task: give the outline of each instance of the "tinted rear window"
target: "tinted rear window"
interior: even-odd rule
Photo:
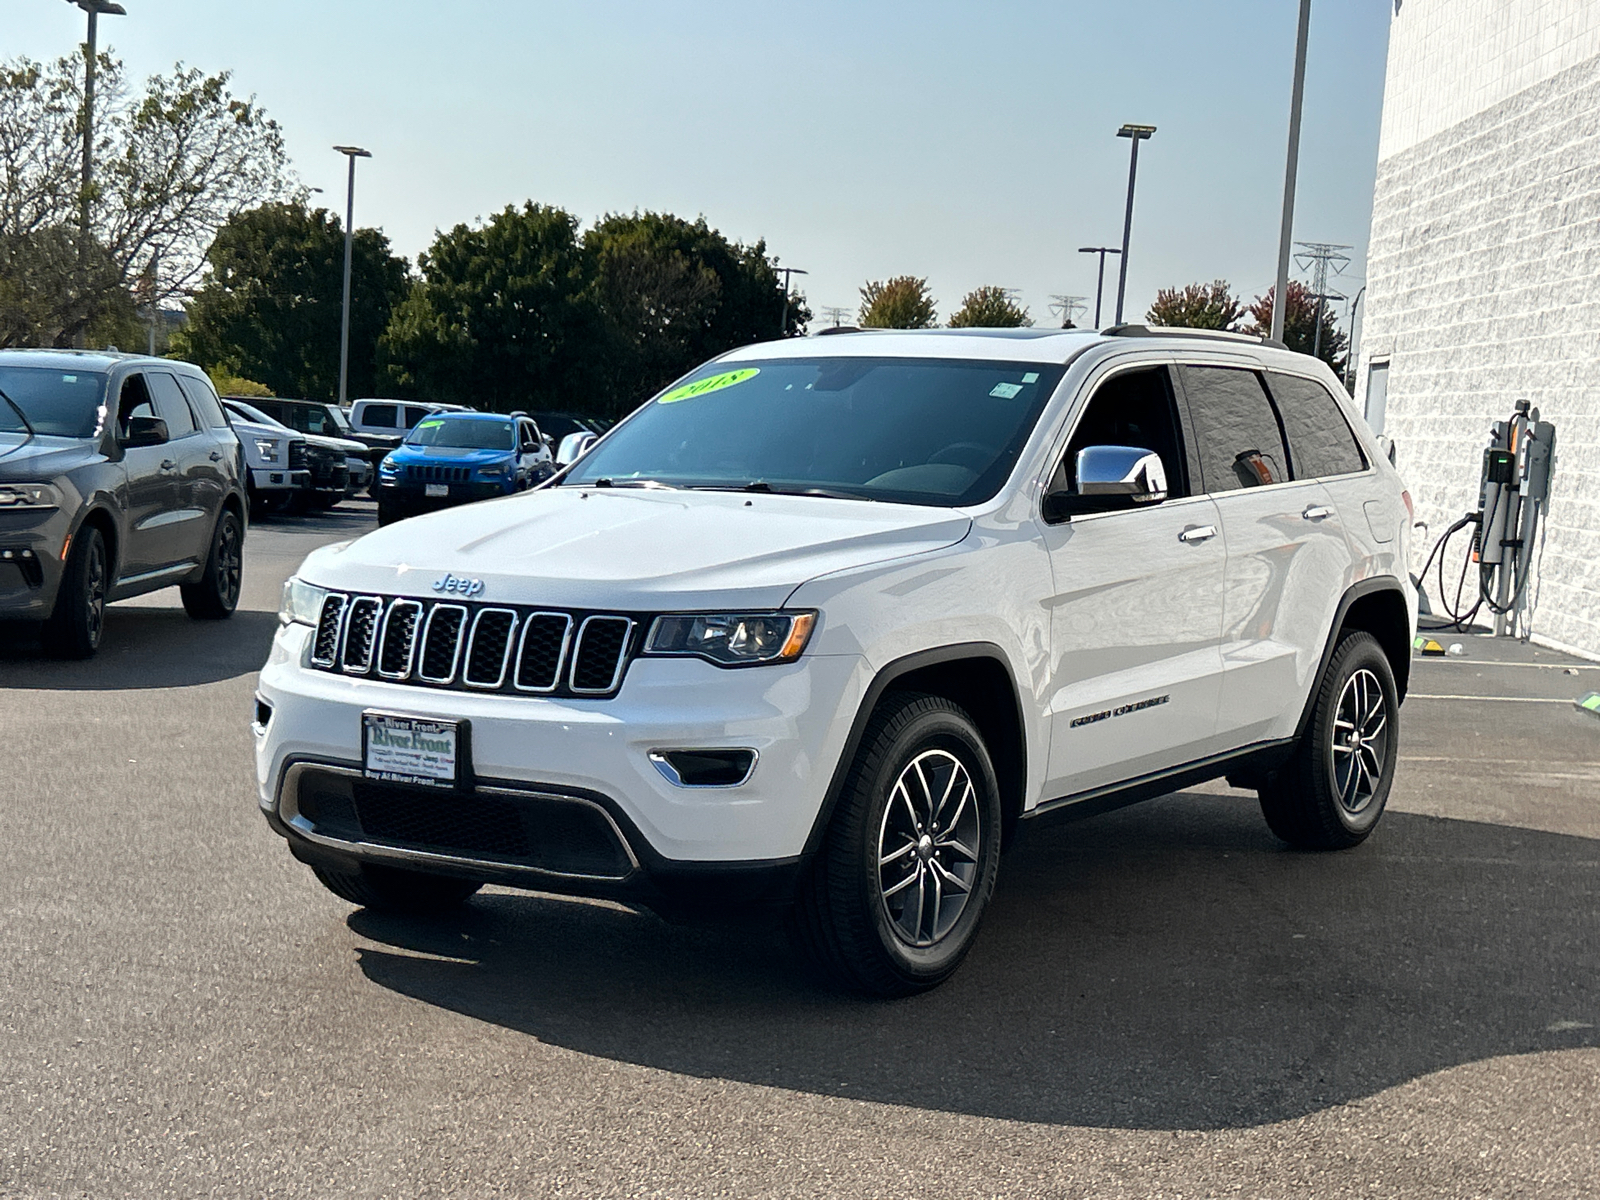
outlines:
[[[1367,464],[1356,440],[1336,401],[1322,385],[1312,380],[1275,372],[1267,372],[1268,385],[1276,402],[1288,436],[1294,474],[1298,478],[1316,478],[1365,471]]]
[[[397,406],[392,404],[374,404],[363,407],[360,416],[362,425],[388,428],[394,428],[397,424]]]
[[[1288,461],[1275,412],[1256,372],[1247,369],[1186,366],[1182,368],[1183,384],[1196,433],[1206,491],[1213,493],[1288,481]]]

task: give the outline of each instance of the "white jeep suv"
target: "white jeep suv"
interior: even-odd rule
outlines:
[[[916,991],[946,979],[972,944],[1009,840],[1051,814],[1085,814],[1221,776],[1256,791],[1271,830],[1299,848],[1353,847],[1380,819],[1394,770],[1417,601],[1407,573],[1410,497],[1327,366],[1252,339],[1123,327],[1096,331],[847,332],[734,350],[654,397],[546,488],[404,522],[311,555],[286,587],[281,627],[260,680],[255,723],[260,804],[270,824],[328,888],[354,903],[421,913],[459,903],[485,883],[612,898],[676,914],[787,905],[800,943],[851,986],[887,995]]]

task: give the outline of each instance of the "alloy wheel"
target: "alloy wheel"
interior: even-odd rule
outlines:
[[[97,537],[90,543],[84,595],[85,611],[85,629],[90,647],[98,647],[102,637],[106,599],[106,558],[104,544]]]
[[[1335,791],[1344,810],[1352,816],[1361,812],[1372,802],[1381,781],[1386,761],[1389,733],[1385,694],[1379,678],[1370,669],[1362,668],[1353,673],[1343,688],[1334,716],[1331,750],[1331,766]]]
[[[237,602],[242,582],[242,556],[241,541],[237,521],[231,518],[223,520],[219,535],[217,553],[217,579],[218,595],[225,608],[231,609]]]
[[[883,909],[898,939],[914,947],[930,947],[948,934],[966,909],[977,880],[982,835],[980,807],[972,777],[960,759],[943,749],[920,752],[906,765],[892,787],[880,827],[878,843],[879,892]]]

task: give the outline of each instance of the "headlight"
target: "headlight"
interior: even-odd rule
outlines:
[[[502,477],[506,475],[508,471],[508,463],[498,463],[481,466],[477,469],[480,476],[487,477]]]
[[[256,438],[255,443],[256,449],[262,458],[269,461],[276,461],[280,444],[278,439],[268,438]]]
[[[19,483],[15,484],[0,484],[0,509],[54,507],[59,507],[61,502],[59,492],[50,484]]]
[[[327,589],[312,585],[296,577],[291,577],[283,586],[279,618],[282,624],[301,623],[315,628],[320,620],[323,602],[328,593]]]
[[[379,463],[379,471],[380,475],[394,475],[398,473],[399,468],[394,462],[391,457],[386,457]]]
[[[646,644],[645,654],[701,657],[719,665],[734,666],[789,662],[799,658],[816,623],[816,612],[776,613],[693,614],[663,616],[656,619]]]

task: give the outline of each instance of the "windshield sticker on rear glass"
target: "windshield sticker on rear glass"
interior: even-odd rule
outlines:
[[[660,397],[658,403],[666,404],[693,398],[740,384],[760,374],[759,368],[745,368],[716,375],[679,386]]]
[[[1015,398],[1022,390],[1022,385],[1004,382],[995,385],[988,394],[992,397],[1007,399]]]

